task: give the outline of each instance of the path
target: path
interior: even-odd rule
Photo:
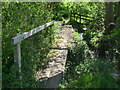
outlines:
[[[61,82],[62,76],[65,69],[65,65],[68,51],[67,49],[69,45],[70,45],[73,40],[72,37],[73,39],[72,35],[73,29],[71,25],[65,25],[61,27],[63,28],[62,29],[58,34],[59,38],[52,47],[52,48],[48,54],[47,57],[48,60],[49,58],[49,62],[50,61],[45,69],[37,72],[36,73],[35,78],[36,76],[36,80],[38,80],[42,81],[42,84],[46,86],[44,87],[51,88],[57,88]]]

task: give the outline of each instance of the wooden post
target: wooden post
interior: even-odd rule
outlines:
[[[15,45],[14,58],[14,62],[17,63],[19,70],[19,79],[22,80],[22,76],[20,75],[21,73],[21,53],[20,42]]]
[[[21,42],[17,43],[17,52],[18,56],[17,54],[18,58],[17,56],[18,61],[19,73],[21,74],[21,52],[20,43]],[[22,77],[22,76],[20,74],[19,78],[21,81]]]

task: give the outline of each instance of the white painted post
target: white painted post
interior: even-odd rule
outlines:
[[[20,42],[16,44],[16,56],[17,62],[19,69],[19,75],[20,73],[21,75],[21,53]],[[20,80],[22,80],[22,76],[20,75],[19,77]]]

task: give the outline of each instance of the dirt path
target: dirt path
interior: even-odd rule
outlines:
[[[62,74],[60,73],[63,73],[65,68],[65,66],[67,55],[68,52],[67,47],[71,45],[71,43],[73,40],[72,34],[73,30],[72,26],[70,25],[64,25],[63,27],[62,25],[62,30],[58,33],[59,39],[56,40],[55,43],[52,47],[54,49],[51,49],[47,56],[47,60],[48,58],[49,60],[50,61],[45,69],[37,72],[36,73],[35,78],[36,76],[36,80],[40,80],[44,81],[44,85],[49,88],[54,88],[58,87],[58,86],[60,83],[62,78]]]

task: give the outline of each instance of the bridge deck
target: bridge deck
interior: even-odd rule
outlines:
[[[68,53],[67,47],[70,46],[73,40],[72,37],[73,39],[72,35],[73,29],[71,25],[64,25],[63,27],[62,25],[62,30],[58,33],[59,37],[59,40],[58,38],[53,46],[53,49],[51,49],[47,56],[47,60],[48,58],[49,60],[50,61],[45,69],[37,72],[36,73],[35,78],[36,76],[36,80],[41,80],[44,84],[46,87],[50,88],[54,88],[58,87],[59,83],[60,84],[62,77],[62,75],[65,69],[65,65],[67,57],[67,53]]]

